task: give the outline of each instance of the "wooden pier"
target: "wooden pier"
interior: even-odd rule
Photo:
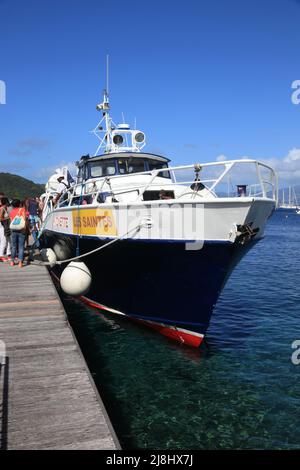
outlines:
[[[0,263],[0,357],[5,343],[6,353],[6,362],[0,366],[0,449],[91,449],[110,450],[121,449],[118,441],[68,321],[66,314],[46,268],[30,265],[23,268],[11,267],[5,263]]]

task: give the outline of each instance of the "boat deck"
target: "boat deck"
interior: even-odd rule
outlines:
[[[23,268],[11,267],[4,263],[0,263],[0,283],[1,291],[0,314],[0,359],[5,346],[5,361],[0,364],[0,449],[101,449],[112,450],[120,448],[118,441],[101,400],[67,319],[66,314],[46,268],[30,265]]]

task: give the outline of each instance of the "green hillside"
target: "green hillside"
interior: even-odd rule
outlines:
[[[42,184],[37,184],[25,178],[13,174],[0,172],[0,192],[4,193],[8,197],[13,198],[24,199],[28,197],[40,196],[44,191],[45,186]]]

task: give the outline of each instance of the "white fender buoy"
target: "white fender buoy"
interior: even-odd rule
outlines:
[[[48,262],[50,263],[50,267],[52,267],[56,264],[57,258],[55,252],[50,248],[44,248],[40,250],[40,254],[41,254],[43,261]]]
[[[56,257],[59,260],[64,260],[71,256],[70,250],[66,244],[67,243],[60,242],[56,242],[53,247]]]
[[[84,295],[90,289],[92,279],[91,274],[88,268],[85,263],[78,261],[71,261],[67,266],[62,273],[60,280],[60,284],[62,289],[66,294],[74,296]]]

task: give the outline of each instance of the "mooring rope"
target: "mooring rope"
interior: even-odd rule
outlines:
[[[52,262],[40,261],[35,261],[31,262],[31,264],[39,266],[49,266],[62,265],[62,264],[77,260],[90,255],[108,247],[109,246],[125,237],[130,234],[130,233],[135,231],[138,232],[145,224],[150,223],[144,220],[140,222],[137,226],[118,237],[101,246],[86,253],[64,260],[57,260]]]

